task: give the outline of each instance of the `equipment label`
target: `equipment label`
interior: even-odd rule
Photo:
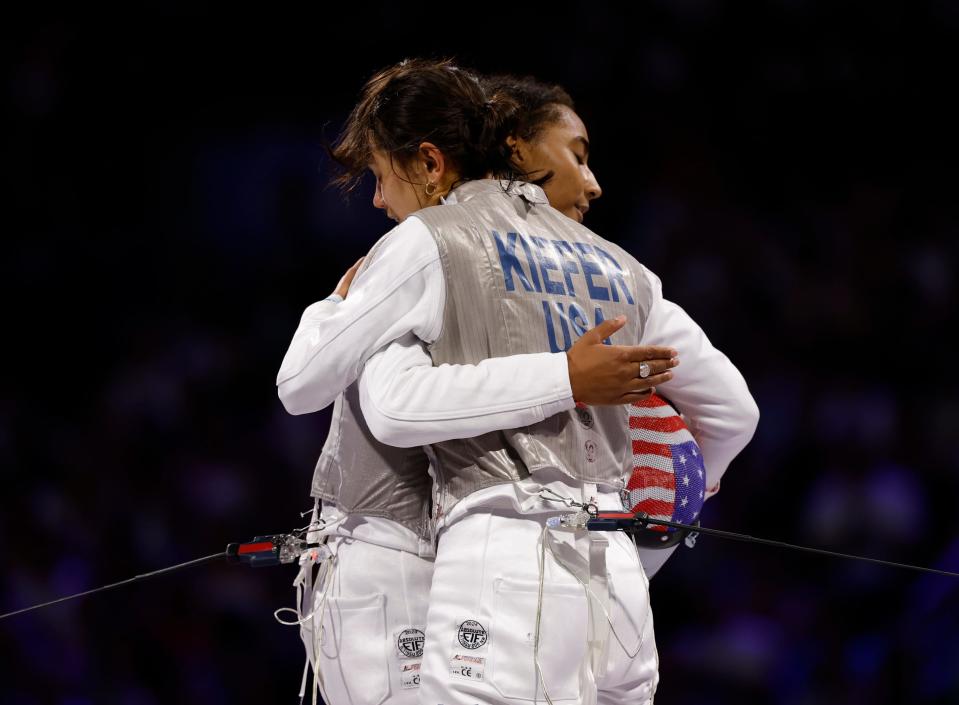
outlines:
[[[454,677],[479,681],[484,681],[485,662],[485,658],[466,654],[454,654],[450,660],[450,675]]]

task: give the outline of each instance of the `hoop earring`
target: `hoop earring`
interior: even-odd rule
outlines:
[[[426,184],[425,193],[428,197],[432,197],[435,195],[437,188],[434,182],[431,181]]]

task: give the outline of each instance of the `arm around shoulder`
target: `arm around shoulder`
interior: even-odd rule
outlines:
[[[309,413],[326,407],[347,387],[356,380],[366,360],[376,351],[389,342],[410,333],[429,341],[442,314],[444,303],[444,280],[435,243],[422,221],[411,217],[392,230],[352,284],[347,298],[330,309],[323,306],[329,302],[319,302],[307,308],[282,363],[277,379],[278,394],[286,409],[293,414]]]
[[[475,365],[442,365],[435,367],[423,343],[412,336],[405,336],[376,353],[367,363],[359,377],[360,399],[364,417],[373,435],[385,444],[402,447],[411,447],[458,438],[468,438],[493,431],[530,425],[574,407],[565,354],[541,353],[516,355],[485,360]]]

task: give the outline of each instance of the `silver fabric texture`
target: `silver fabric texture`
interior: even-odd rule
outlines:
[[[567,350],[581,334],[601,321],[625,314],[628,323],[615,335],[618,344],[635,344],[639,341],[651,307],[652,289],[643,268],[630,254],[550,207],[542,190],[530,184],[484,180],[465,183],[455,190],[455,203],[425,209],[413,214],[428,226],[438,247],[446,282],[446,301],[441,336],[429,347],[434,364],[475,364],[485,359],[516,354]],[[582,408],[558,414],[531,426],[435,444],[429,448],[437,478],[439,511],[444,513],[459,500],[482,488],[524,479],[542,468],[556,468],[576,481],[615,484],[631,469],[627,407]]]

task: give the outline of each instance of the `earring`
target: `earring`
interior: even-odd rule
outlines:
[[[432,197],[436,192],[436,184],[431,181],[426,184],[425,193],[428,197]]]

